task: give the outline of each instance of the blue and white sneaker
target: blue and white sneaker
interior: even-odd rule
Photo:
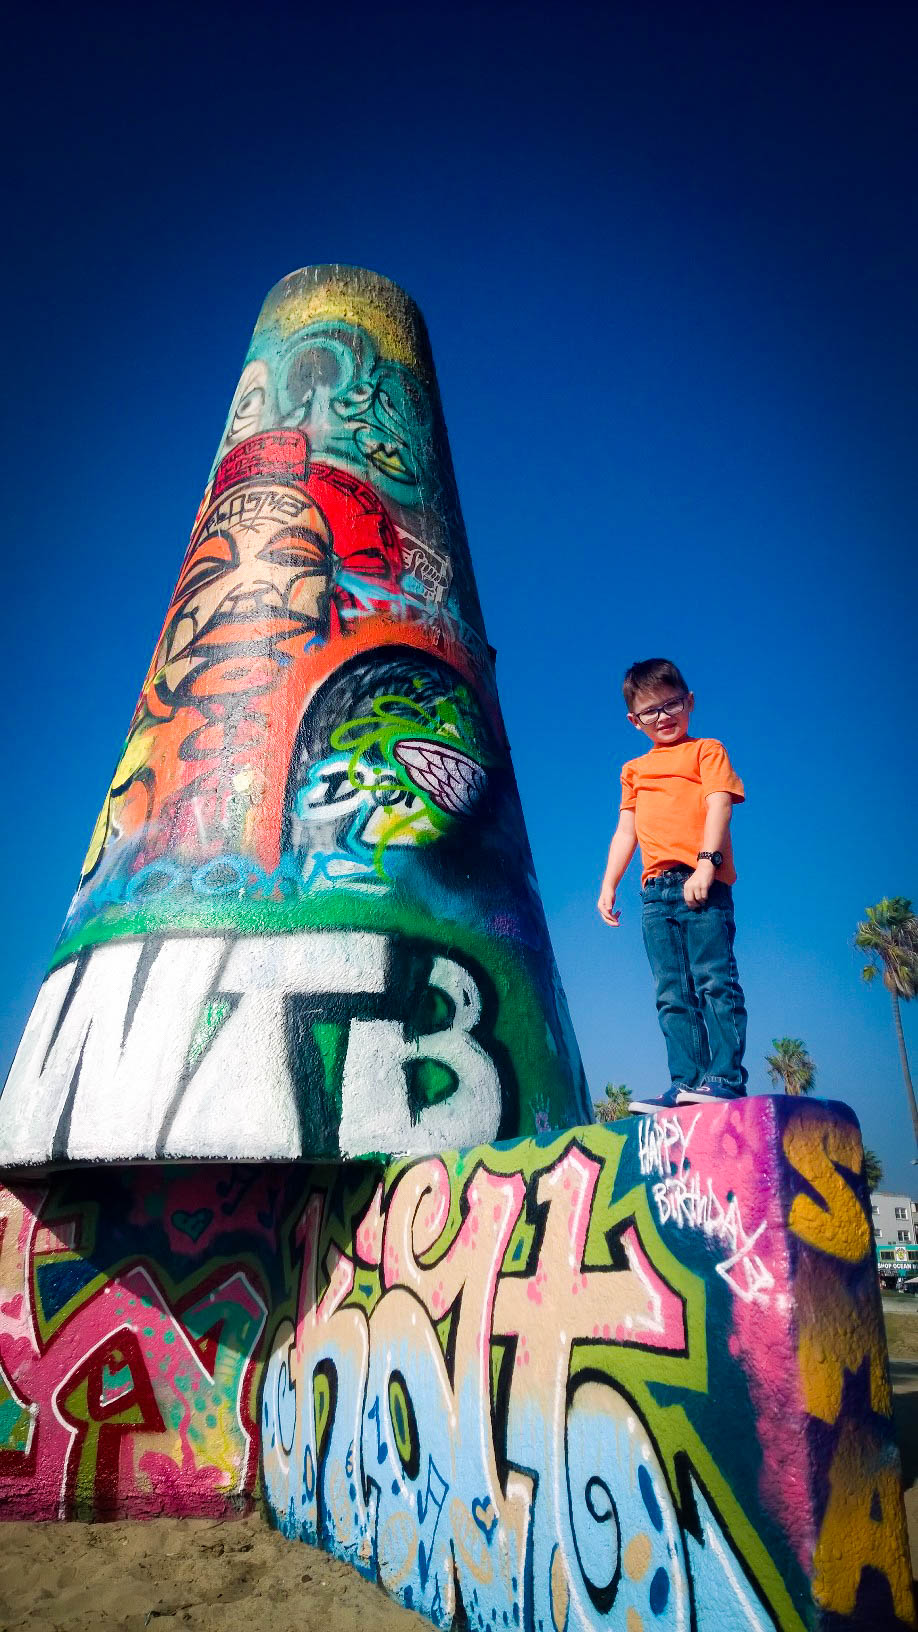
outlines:
[[[693,1089],[681,1089],[678,1102],[684,1104],[702,1104],[710,1102],[724,1103],[746,1097],[745,1088],[739,1089],[733,1088],[721,1082],[715,1083],[704,1083]]]
[[[642,1100],[632,1099],[629,1104],[629,1113],[639,1115],[674,1109],[683,1101],[680,1096],[690,1091],[675,1084],[658,1098]]]
[[[696,1088],[690,1088],[676,1084],[656,1099],[632,1100],[629,1105],[629,1111],[633,1114],[652,1114],[659,1111],[671,1110],[679,1106],[715,1102],[723,1103],[746,1097],[745,1090],[737,1090],[718,1084],[703,1084]]]

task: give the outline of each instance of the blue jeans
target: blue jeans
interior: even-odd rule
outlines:
[[[650,879],[642,891],[642,932],[657,990],[657,1010],[667,1049],[671,1079],[677,1087],[697,1088],[702,1084],[743,1095],[748,1075],[743,1066],[746,1029],[746,1009],[733,951],[735,928],[731,887],[715,880],[705,905],[692,910],[684,901],[683,886],[692,869],[680,866]]]

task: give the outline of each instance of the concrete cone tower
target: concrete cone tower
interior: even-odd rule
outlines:
[[[177,1157],[280,1159],[430,1151],[590,1121],[589,1102],[533,872],[459,505],[426,329],[417,307],[392,283],[364,270],[322,265],[290,274],[270,293],[261,313],[158,642],[92,836],[63,931],[0,1100],[0,1164]]]

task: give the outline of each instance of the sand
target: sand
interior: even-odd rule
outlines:
[[[185,1626],[205,1632],[398,1632],[430,1632],[430,1623],[393,1603],[381,1589],[362,1580],[350,1568],[303,1544],[288,1542],[256,1515],[233,1521],[163,1519],[144,1523],[68,1524],[14,1522],[0,1523],[0,1632],[95,1632],[99,1629],[158,1632]]]

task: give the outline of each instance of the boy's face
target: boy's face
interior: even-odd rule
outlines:
[[[648,736],[654,745],[668,745],[679,742],[687,735],[690,716],[694,706],[694,696],[692,692],[685,693],[669,684],[639,692],[635,697],[632,711],[628,712],[628,719],[634,726]],[[663,712],[664,704],[669,712]]]

